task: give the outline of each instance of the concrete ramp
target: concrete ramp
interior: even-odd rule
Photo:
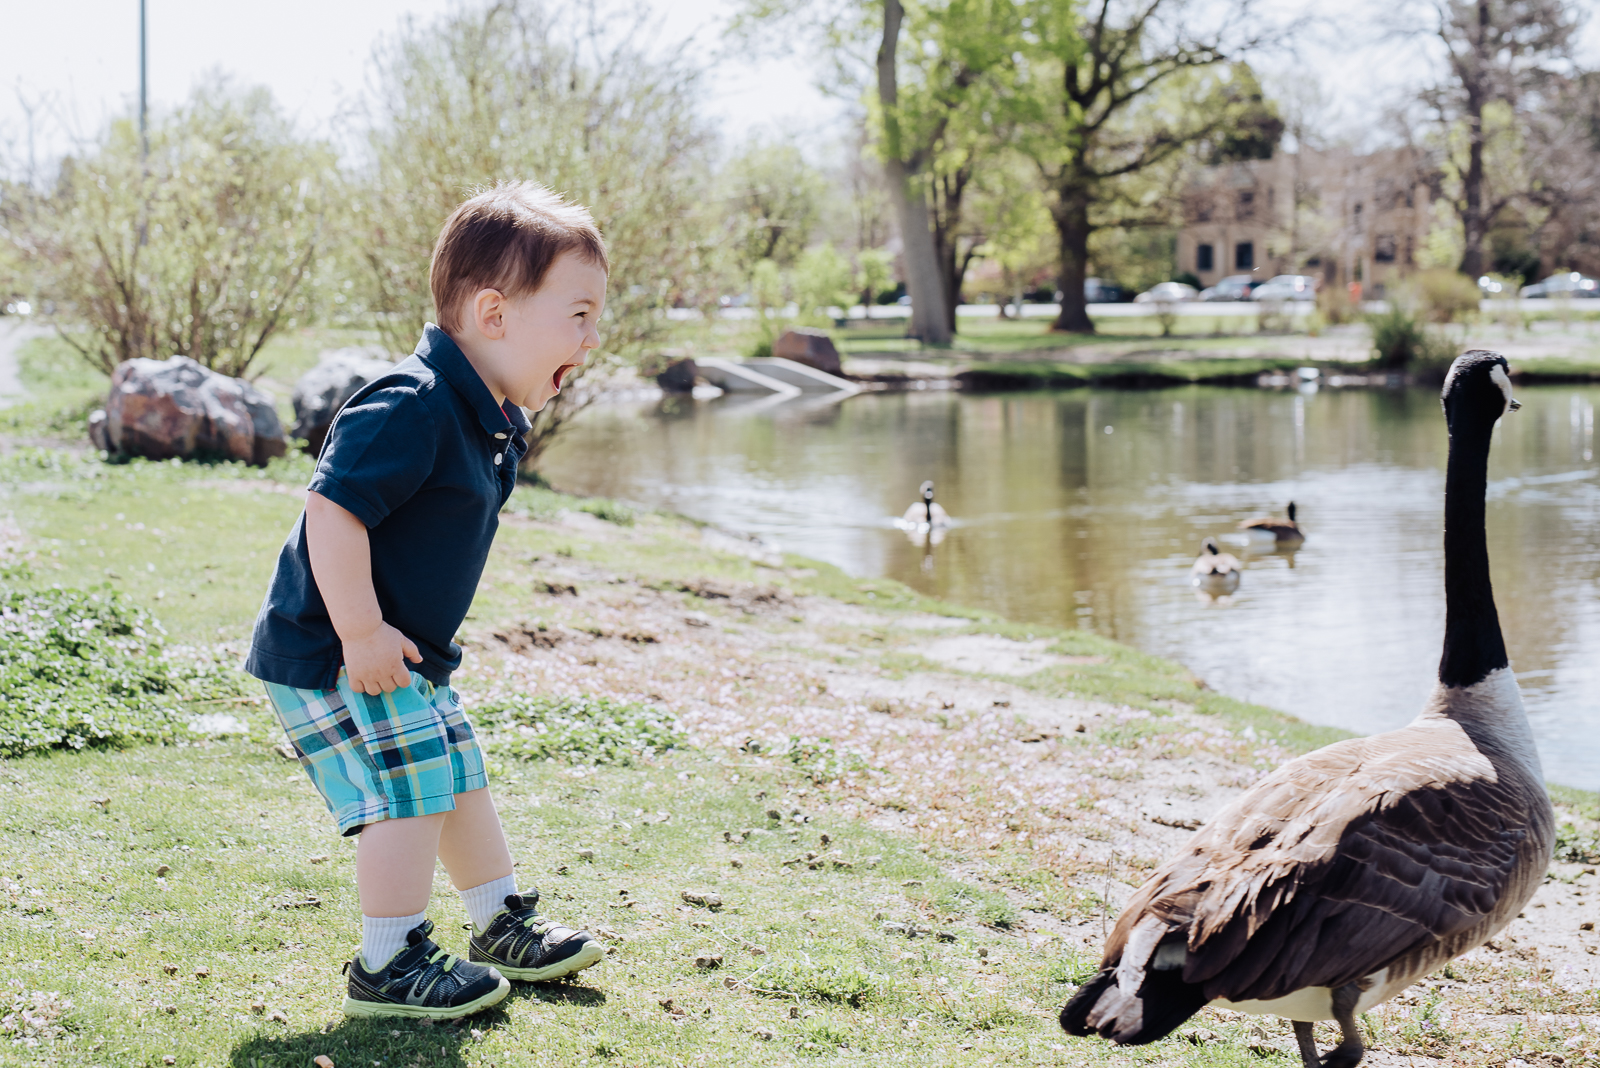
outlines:
[[[729,393],[768,393],[787,398],[797,396],[801,393],[801,388],[764,373],[761,369],[745,366],[744,362],[715,357],[696,358],[695,366],[707,381]]]
[[[792,386],[805,393],[839,393],[852,394],[860,392],[860,388],[850,381],[799,362],[780,357],[750,358],[743,361],[743,367],[753,369],[766,376]]]

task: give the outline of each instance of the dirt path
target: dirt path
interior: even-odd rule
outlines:
[[[0,407],[5,407],[27,394],[19,377],[18,350],[23,343],[47,332],[44,328],[24,320],[7,317],[0,320]]]

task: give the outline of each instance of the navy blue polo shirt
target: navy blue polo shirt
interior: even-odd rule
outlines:
[[[445,685],[461,660],[461,648],[452,641],[472,601],[498,525],[498,513],[512,492],[529,422],[516,405],[497,405],[487,386],[448,334],[429,323],[414,354],[352,396],[332,423],[308,488],[351,512],[368,528],[373,585],[384,620],[415,643],[424,660],[407,666],[437,685]],[[311,572],[303,512],[287,537],[255,626],[246,671],[264,681],[305,689],[332,689],[342,662],[342,647]]]

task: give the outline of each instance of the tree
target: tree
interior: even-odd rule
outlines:
[[[1497,104],[1519,119],[1525,114],[1524,107],[1568,60],[1580,22],[1575,5],[1566,0],[1431,0],[1425,9],[1445,54],[1447,75],[1422,95],[1443,126],[1457,128],[1458,134],[1449,138],[1448,163],[1458,179],[1448,196],[1462,227],[1461,272],[1475,279],[1484,273],[1484,239],[1521,190],[1508,186],[1493,190],[1485,156],[1493,136],[1492,123]]]
[[[642,15],[628,22],[610,19],[591,2],[547,8],[536,0],[507,0],[482,9],[459,11],[423,28],[412,24],[378,50],[377,113],[371,117],[370,159],[355,209],[364,300],[389,345],[408,350],[433,312],[427,276],[432,245],[447,215],[473,190],[503,179],[533,178],[589,207],[606,235],[613,266],[600,352],[534,420],[525,466],[534,467],[546,447],[591,396],[594,367],[638,358],[666,329],[662,308],[685,292],[700,300],[724,253],[715,223],[708,157],[710,136],[696,109],[698,73],[683,50],[659,55],[644,45],[653,29]]]
[[[822,175],[807,163],[797,145],[756,139],[724,167],[719,177],[732,219],[732,247],[745,275],[761,260],[772,259],[781,267],[791,267],[808,244],[818,224],[825,184]]]
[[[1025,53],[1029,66],[1029,91],[1017,99],[1027,109],[1018,146],[1033,160],[1051,193],[1051,212],[1059,246],[1061,309],[1052,329],[1075,332],[1094,332],[1083,297],[1092,237],[1101,229],[1150,225],[1151,211],[1170,214],[1170,204],[1127,195],[1131,183],[1175,162],[1181,152],[1202,142],[1221,147],[1231,130],[1253,130],[1256,137],[1263,136],[1265,106],[1253,77],[1236,77],[1224,64],[1265,42],[1273,30],[1260,28],[1248,0],[1222,5],[1211,18],[1187,0],[1097,0],[1081,5],[1060,0],[1032,0],[1021,5],[1028,29]],[[1210,71],[1210,77],[1182,77]]]
[[[964,194],[974,171],[999,144],[991,123],[999,114],[993,105],[1009,82],[1020,25],[1013,0],[834,0],[829,4],[782,0],[747,0],[736,33],[797,21],[807,25],[833,58],[840,85],[867,95],[875,144],[901,237],[904,268],[913,309],[908,334],[930,344],[948,344],[955,330],[954,309],[961,283],[956,271],[965,255],[958,247]]]
[[[1535,178],[1526,196],[1531,206],[1543,215],[1539,223],[1538,244],[1552,255],[1549,266],[1600,274],[1600,72],[1588,72],[1552,79],[1545,87],[1542,104],[1525,125],[1525,138]],[[1494,265],[1502,273],[1520,269],[1530,275],[1538,257],[1524,251],[1519,265],[1517,249],[1503,253],[1504,262]]]
[[[0,206],[7,235],[31,266],[38,293],[62,310],[62,337],[93,365],[108,373],[128,358],[186,355],[223,374],[242,376],[274,332],[308,316],[313,306],[309,284],[321,241],[327,204],[338,184],[334,154],[328,144],[301,139],[264,89],[237,91],[220,78],[198,87],[184,106],[154,122],[149,132],[150,155],[143,162],[134,120],[117,119],[82,153],[65,158],[51,187],[16,187]]]

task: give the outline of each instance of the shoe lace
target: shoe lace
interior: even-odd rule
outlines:
[[[460,958],[441,948],[428,957],[428,963],[439,963],[442,959],[442,972],[447,973],[451,972],[456,963],[460,962]]]
[[[522,921],[524,927],[532,930],[537,934],[543,935],[553,926],[554,922],[536,913],[532,913]]]

